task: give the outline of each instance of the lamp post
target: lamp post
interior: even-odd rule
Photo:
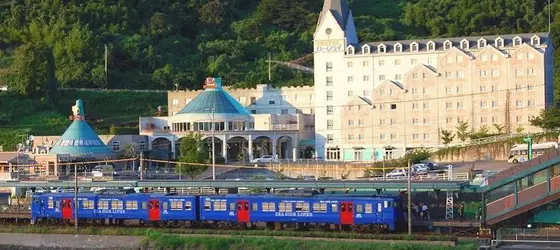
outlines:
[[[407,204],[408,210],[407,208],[408,216],[407,214],[408,220],[408,234],[411,235],[412,233],[412,227],[411,208],[412,210],[411,201],[411,164],[410,160],[408,160],[408,164],[407,183]]]
[[[78,186],[77,163],[75,163],[74,166],[75,166],[74,171],[75,176],[74,191],[74,211],[75,215],[74,217],[75,227],[76,233],[78,230],[78,208],[79,204],[78,199]]]
[[[526,143],[527,143],[528,147],[528,161],[532,159],[533,157],[533,153],[532,146],[533,142],[532,137],[526,137],[522,140]]]
[[[211,145],[212,155],[211,153],[212,161],[212,178],[214,181],[216,177],[215,168],[215,112],[216,110],[215,105],[210,109],[204,109],[206,110],[210,110],[211,112],[211,133],[212,141],[211,139],[212,147]]]

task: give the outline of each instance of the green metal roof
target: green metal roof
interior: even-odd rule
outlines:
[[[113,154],[110,150],[83,118],[84,116],[82,101],[77,99],[76,104],[73,108],[74,114],[74,122],[69,126],[65,132],[54,145],[49,154],[67,154],[71,156],[92,156],[98,154]]]
[[[243,105],[242,105],[224,90],[223,90],[221,86],[221,82],[220,78],[214,78],[216,82],[216,87],[212,89],[207,89],[202,92],[198,95],[181,110],[176,114],[209,114],[212,112],[212,108],[215,108],[215,114],[229,114],[250,115]]]

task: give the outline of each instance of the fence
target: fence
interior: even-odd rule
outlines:
[[[527,228],[499,228],[496,233],[496,238],[492,242],[492,246],[497,246],[503,243],[549,243],[557,245],[560,244],[560,229],[552,228],[535,229]]]

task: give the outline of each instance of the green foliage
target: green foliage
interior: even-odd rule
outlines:
[[[461,121],[456,127],[457,132],[456,133],[457,137],[463,142],[465,142],[467,138],[468,138],[470,133],[468,130],[469,126],[467,122],[465,121]]]
[[[135,135],[139,134],[139,128],[137,127],[122,127],[111,125],[109,130],[109,134],[114,135]]]
[[[495,129],[497,134],[502,134],[505,128],[505,125],[501,124],[493,124],[493,126]]]
[[[442,128],[441,133],[441,138],[443,142],[444,145],[447,145],[452,142],[456,135],[452,134],[454,133],[448,130],[443,130]]]
[[[191,163],[205,163],[208,158],[208,153],[203,143],[202,138],[200,134],[196,134],[191,132],[180,140],[180,155],[179,161],[184,162],[190,164],[180,164],[176,167],[176,171],[182,174],[185,174],[193,179],[197,176],[205,171],[209,166],[193,164]]]
[[[495,135],[490,133],[489,132],[489,127],[486,125],[482,125],[478,130],[474,132],[469,134],[468,137],[472,140],[489,137]]]
[[[556,107],[551,107],[541,111],[541,113],[536,117],[532,117],[532,119],[530,119],[531,125],[539,127],[543,129],[544,130],[552,130],[559,129],[560,127],[560,109]]]
[[[420,148],[422,149],[418,149],[412,150],[407,152],[403,158],[403,165],[407,164],[410,159],[410,164],[416,164],[429,159],[431,155],[431,151],[428,149]]]
[[[27,97],[41,97],[54,98],[58,87],[55,75],[55,64],[52,50],[49,46],[42,42],[25,44],[16,49],[13,63],[8,71],[3,76],[6,80],[7,85],[13,90]]]
[[[516,132],[519,134],[520,134],[526,129],[524,127],[520,126],[516,128]]]

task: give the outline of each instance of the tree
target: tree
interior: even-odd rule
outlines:
[[[496,133],[498,134],[502,134],[504,129],[505,129],[505,126],[500,124],[493,124],[494,128],[496,129]]]
[[[469,134],[469,138],[472,140],[489,137],[492,134],[489,134],[489,127],[486,125],[484,125],[480,127],[476,132],[472,133]]]
[[[187,164],[179,164],[175,170],[181,174],[184,173],[188,176],[194,179],[200,174],[204,172],[209,167],[204,165],[198,165],[195,163],[205,163],[208,158],[208,153],[203,143],[202,138],[200,134],[195,134],[191,132],[186,136],[181,139],[180,144],[180,153],[181,155],[179,159],[180,162],[189,163]]]
[[[431,154],[430,150],[421,148],[423,149],[417,149],[410,151],[408,151],[405,155],[403,159],[405,162],[402,164],[407,164],[410,159],[410,161],[411,164],[416,164],[426,160],[430,158]]]
[[[441,130],[441,134],[442,134],[441,138],[443,142],[444,145],[447,145],[452,142],[456,135],[452,134],[454,133],[448,130]]]
[[[463,121],[459,123],[456,128],[457,130],[456,134],[459,139],[463,142],[465,142],[467,138],[468,138],[470,133],[468,131],[469,126],[467,122],[465,121]]]
[[[520,134],[526,129],[524,127],[520,126],[516,128],[516,132],[519,134]]]
[[[129,143],[124,146],[122,153],[123,156],[127,158],[136,158],[138,155],[138,153],[136,149],[136,143]]]
[[[555,107],[552,107],[545,109],[540,112],[539,116],[535,117],[532,117],[530,120],[531,125],[539,127],[543,129],[544,130],[552,130],[559,129],[560,127],[560,109]]]
[[[32,97],[41,97],[45,96],[50,99],[54,99],[57,89],[57,81],[55,75],[55,64],[52,49],[44,43],[32,43],[23,45],[16,49],[14,61],[9,71],[5,77],[10,88],[25,96]]]

